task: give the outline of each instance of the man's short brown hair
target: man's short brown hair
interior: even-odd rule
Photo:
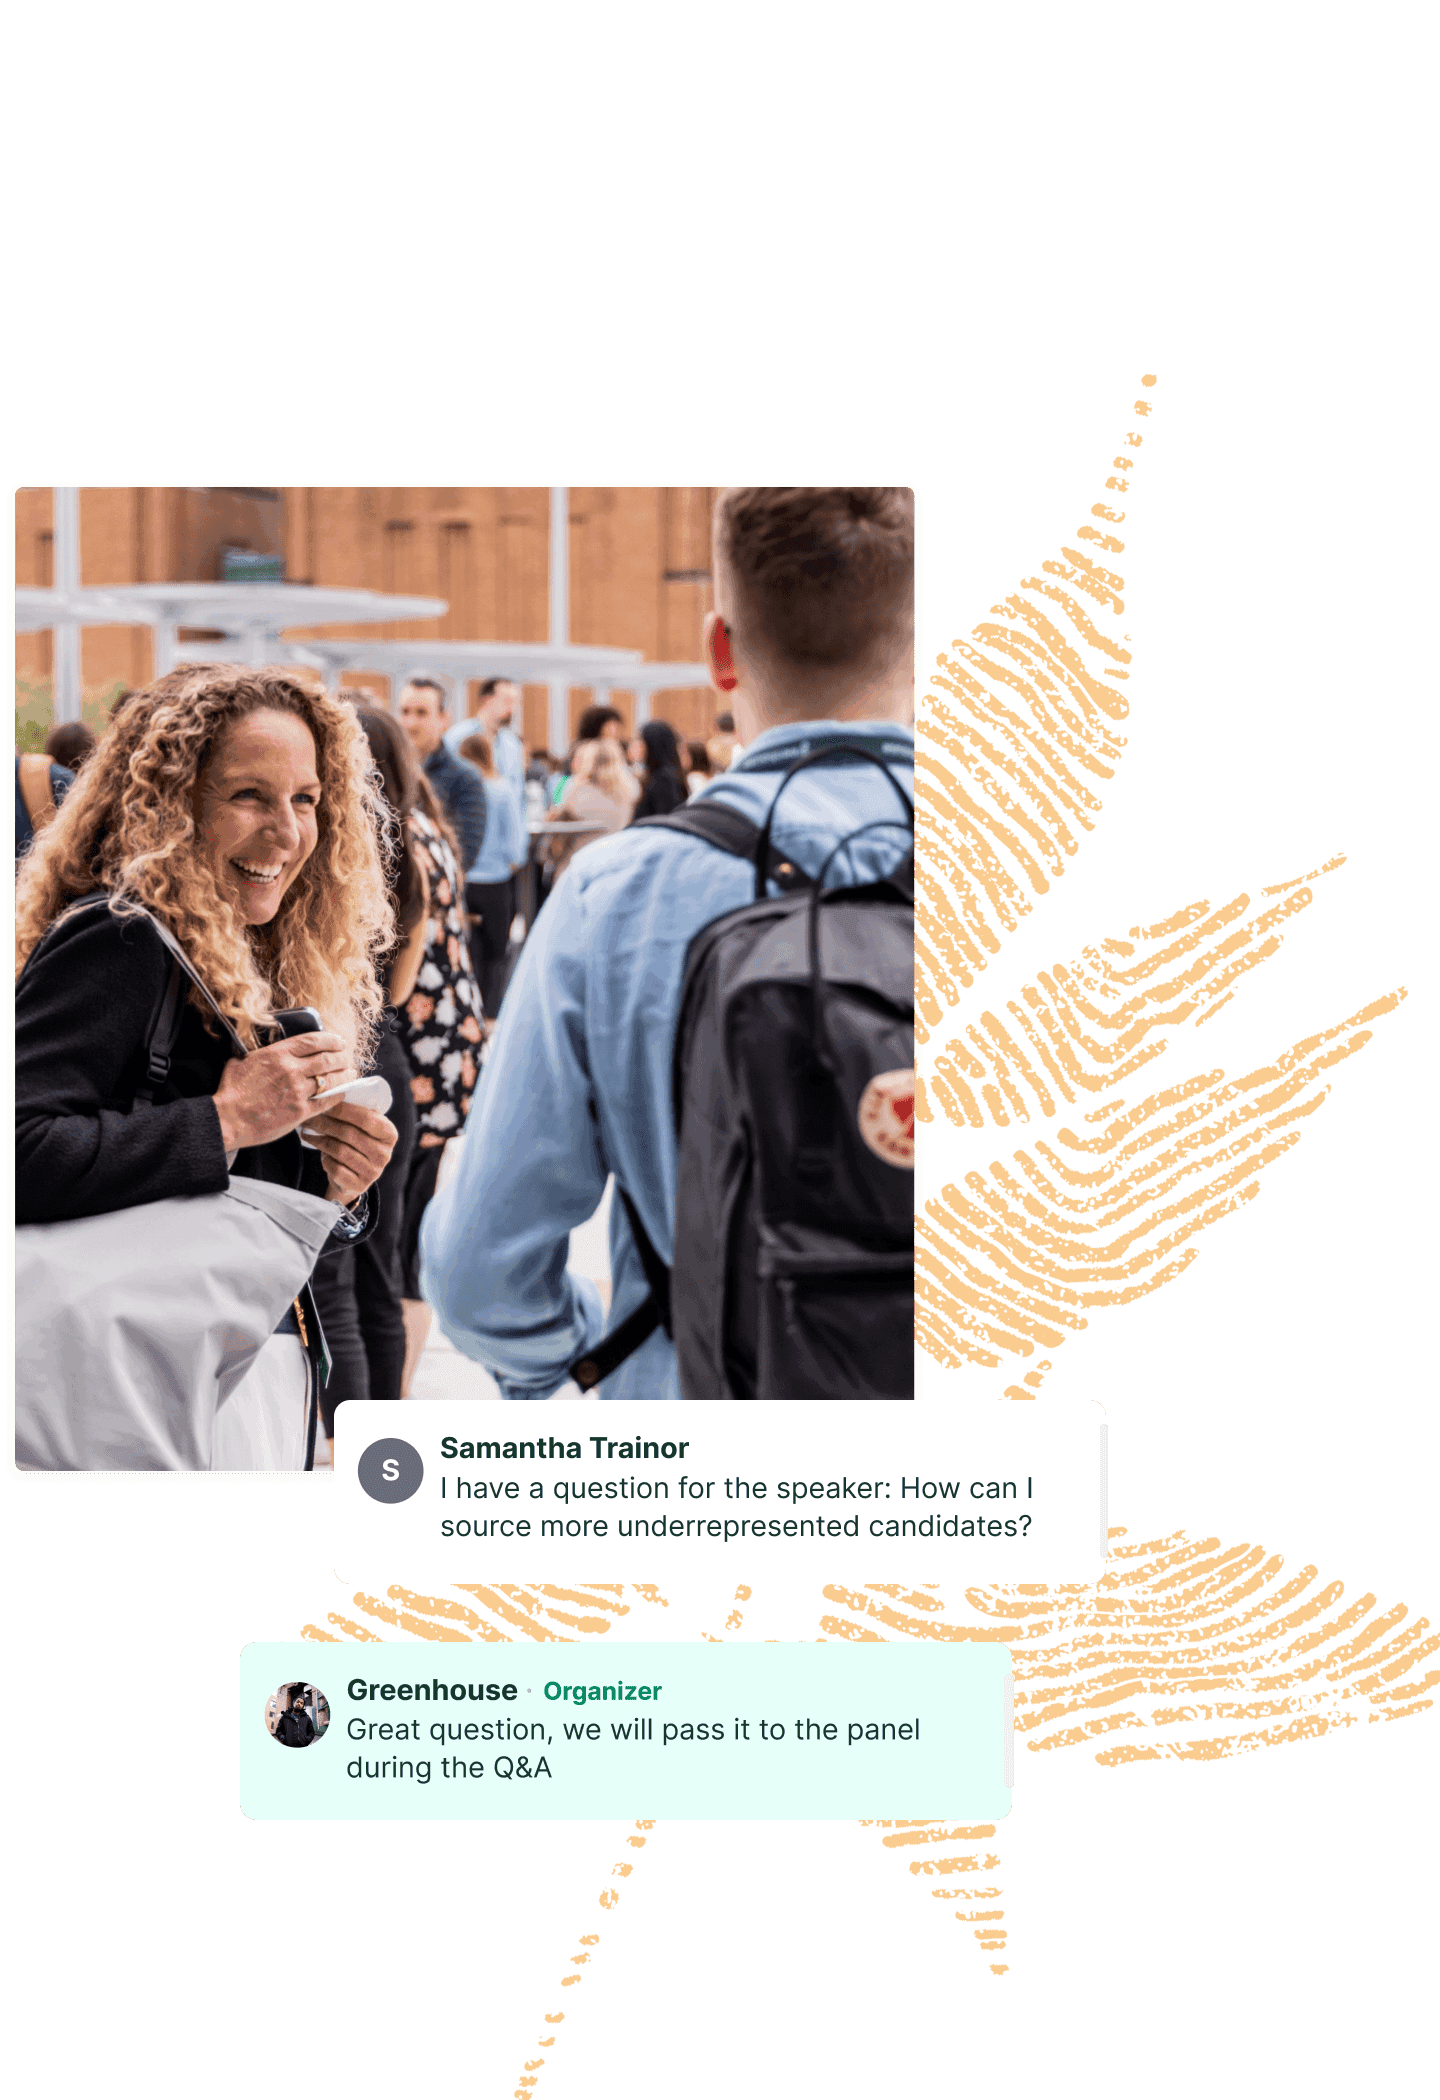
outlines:
[[[416,674],[405,679],[402,690],[413,689],[432,692],[435,696],[437,705],[440,710],[448,711],[448,699],[445,689],[437,679],[428,675]]]
[[[731,488],[718,497],[714,520],[714,557],[728,569],[747,618],[739,623],[750,645],[792,667],[821,672],[876,656],[891,655],[909,644],[913,631],[914,511],[911,489],[871,488]]]

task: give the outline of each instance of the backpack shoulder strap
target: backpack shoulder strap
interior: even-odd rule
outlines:
[[[649,1289],[646,1299],[620,1325],[569,1367],[570,1375],[582,1391],[590,1391],[639,1348],[657,1326],[663,1326],[667,1334],[671,1331],[670,1300],[670,1273],[653,1246],[630,1196],[616,1181],[616,1188],[627,1218]]]
[[[760,838],[760,828],[733,806],[715,797],[705,797],[677,808],[668,815],[642,818],[631,829],[646,827],[665,828],[683,833],[753,865]],[[783,890],[812,887],[810,878],[772,846],[767,859],[768,877]]]
[[[847,890],[838,890],[830,894],[852,898],[896,899],[913,906],[915,893],[915,866],[913,852],[907,859],[884,876]]]

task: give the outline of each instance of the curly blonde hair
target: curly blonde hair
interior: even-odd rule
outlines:
[[[366,739],[353,713],[297,668],[207,664],[183,667],[126,698],[50,824],[37,837],[21,866],[16,897],[17,973],[50,926],[78,899],[104,886],[116,913],[147,909],[174,934],[241,1038],[253,1048],[278,1007],[311,1005],[346,1042],[360,1070],[369,1063],[383,1000],[374,962],[396,939],[383,860],[394,850],[393,829]],[[314,737],[320,786],[317,843],[268,924],[247,927],[196,846],[197,784],[222,735],[239,719],[262,708],[294,714]]]

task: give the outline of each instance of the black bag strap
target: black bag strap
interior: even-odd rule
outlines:
[[[320,1322],[312,1285],[308,1279],[293,1304],[308,1373],[306,1446],[303,1471],[313,1472],[320,1409],[319,1396],[321,1387],[328,1384],[332,1365]]]
[[[230,1044],[233,1054],[243,1057],[248,1054],[245,1046],[179,942],[164,924],[148,911],[142,911],[139,915],[146,918],[172,958],[172,962],[192,983],[210,1008]]]
[[[168,978],[152,1013],[143,1047],[146,1055],[146,1073],[135,1091],[135,1100],[152,1104],[157,1091],[166,1083],[183,1016],[185,975],[178,960],[172,958]]]
[[[637,1209],[629,1195],[617,1184],[617,1190],[621,1198],[651,1296],[655,1300],[659,1320],[669,1334],[671,1325],[670,1308],[670,1270],[660,1259],[646,1232]]]
[[[165,1084],[182,1022],[186,981],[195,985],[214,1013],[236,1056],[245,1057],[246,1048],[177,940],[159,920],[147,912],[143,914],[171,956],[171,966],[167,984],[152,1015],[144,1047],[147,1059],[145,1077],[136,1090],[136,1100],[153,1103],[155,1093]]]
[[[718,797],[707,795],[668,814],[640,819],[631,829],[646,827],[666,828],[692,836],[740,860],[755,862],[761,834],[760,828],[741,812]],[[774,849],[768,849],[766,860],[767,880],[775,882],[783,891],[811,887],[810,877]]]
[[[913,805],[881,756],[864,744],[825,744],[800,756],[792,762],[779,783],[757,841],[754,857],[756,872],[755,898],[757,902],[765,898],[767,877],[772,852],[770,838],[775,811],[785,788],[798,773],[814,765],[833,762],[836,754],[843,754],[850,760],[861,760],[877,767],[893,787],[905,813],[904,819],[913,836],[914,824]],[[827,859],[826,866],[848,842],[842,838]]]
[[[234,1055],[242,1057],[248,1054],[246,1047],[180,943],[165,925],[144,906],[127,903],[125,910],[112,914],[120,919],[139,919],[147,922],[172,958],[171,978],[152,1015],[145,1043],[147,1057],[153,1043],[164,1045],[159,1030],[162,1019],[169,1009],[169,995],[177,969],[193,984],[211,1010]],[[85,910],[113,911],[109,893],[86,900],[74,909],[77,916]],[[68,911],[61,917],[67,923],[72,914]],[[179,1026],[177,1000],[175,1028]]]
[[[822,965],[820,941],[820,908],[828,897],[892,896],[914,908],[914,850],[901,868],[890,876],[859,890],[825,892],[824,881],[834,857],[867,831],[901,828],[900,819],[879,819],[858,828],[835,845],[822,865],[811,900],[807,907],[807,951],[811,982],[812,1056],[817,1066],[835,1078],[836,1068],[828,1041],[827,1004],[828,988]]]
[[[591,1350],[570,1365],[569,1374],[582,1391],[592,1390],[637,1349],[661,1325],[668,1335],[671,1331],[670,1294],[670,1272],[655,1251],[630,1195],[617,1184],[616,1189],[622,1202],[649,1290],[647,1297],[614,1331],[608,1334]]]
[[[617,1328],[603,1338],[594,1349],[571,1364],[568,1373],[582,1392],[589,1392],[639,1348],[660,1324],[658,1310],[652,1294]]]
[[[132,906],[114,916],[140,918],[148,923],[171,957],[171,970],[152,1011],[142,1045],[146,1061],[144,1076],[136,1090],[136,1100],[153,1103],[154,1094],[166,1081],[183,1017],[185,981],[194,984],[210,1008],[235,1055],[243,1057],[249,1053],[179,942],[156,916],[142,906]],[[84,901],[77,911],[112,910],[109,894]]]

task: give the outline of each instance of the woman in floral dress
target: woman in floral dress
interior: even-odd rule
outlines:
[[[425,873],[430,902],[426,946],[412,994],[400,1010],[400,1041],[409,1064],[418,1127],[400,1236],[407,1346],[402,1395],[407,1393],[431,1323],[431,1309],[420,1294],[418,1242],[421,1218],[434,1193],[443,1147],[462,1130],[478,1077],[478,1051],[483,1035],[479,991],[470,966],[458,848],[423,773],[420,794],[407,820],[412,845]]]

